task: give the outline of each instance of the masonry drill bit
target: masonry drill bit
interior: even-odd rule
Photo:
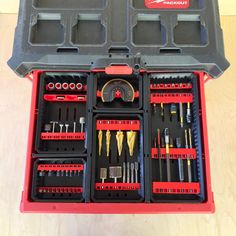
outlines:
[[[110,130],[107,130],[106,133],[106,153],[107,157],[109,157],[110,151],[110,146],[111,134]]]
[[[124,135],[123,131],[117,131],[116,138],[117,142],[118,154],[120,157],[122,152],[123,146]]]
[[[166,156],[167,172],[167,181],[170,182],[171,182],[171,171],[170,166],[169,151],[169,145],[170,139],[169,134],[169,130],[170,129],[166,128],[164,130],[165,143],[166,151]]]
[[[191,123],[192,119],[191,112],[190,102],[187,103],[187,108],[186,119],[187,123]]]
[[[179,103],[179,119],[181,128],[183,128],[183,103]]]
[[[187,162],[188,176],[188,182],[192,182],[192,174],[191,167],[191,163],[188,153],[187,156]],[[189,148],[188,143],[188,133],[186,129],[185,132],[185,148],[187,149]]]
[[[129,153],[131,157],[132,157],[134,153],[135,139],[136,141],[137,132],[132,131],[128,131],[127,134],[127,142],[129,149]]]
[[[103,131],[101,130],[99,130],[98,135],[98,144],[99,156],[101,156],[102,152],[102,147],[103,135]]]

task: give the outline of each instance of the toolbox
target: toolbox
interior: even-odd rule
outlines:
[[[214,212],[215,208],[210,176],[210,164],[207,134],[204,82],[218,77],[230,66],[224,55],[224,48],[219,16],[218,4],[215,0],[61,0],[21,0],[12,58],[7,63],[21,77],[31,79],[33,84],[25,178],[20,208],[22,212],[65,213],[198,213]]]

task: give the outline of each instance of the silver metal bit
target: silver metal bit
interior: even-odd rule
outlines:
[[[126,164],[127,163],[123,162],[123,183],[127,182],[126,181]]]
[[[130,183],[130,165],[128,161],[127,166],[127,183]]]
[[[165,144],[166,148],[166,156],[167,172],[167,181],[170,182],[171,182],[171,170],[170,166],[169,151],[169,145],[170,143],[169,130],[168,128],[165,128],[164,131]]]
[[[60,133],[62,133],[64,125],[65,124],[59,124],[60,128]]]
[[[137,162],[135,162],[135,183],[138,183],[138,175],[139,163]]]
[[[107,178],[107,168],[100,168],[100,178],[102,181],[103,184]]]
[[[80,117],[79,124],[80,122],[81,128],[81,133],[84,132],[85,117]]]
[[[180,125],[182,129],[183,127],[183,103],[179,103],[179,115]]]
[[[59,123],[56,121],[50,121],[50,122],[52,125],[52,133],[56,132],[55,131],[55,125]]]
[[[191,123],[192,119],[191,112],[190,102],[187,103],[187,108],[186,119],[187,123]]]
[[[131,183],[134,183],[134,163],[131,163]]]
[[[110,167],[109,168],[109,177],[113,179],[114,179],[114,183],[117,183],[117,179],[122,177],[122,167],[120,166],[112,166]]]
[[[179,178],[180,182],[183,182],[184,180],[184,173],[183,160],[180,155],[179,157],[178,155],[178,164],[179,174]],[[179,137],[177,138],[176,139],[176,146],[177,148],[181,148],[181,138]]]
[[[187,162],[188,176],[188,182],[192,182],[192,174],[191,165],[191,161],[188,154],[187,155]],[[186,129],[185,132],[185,148],[187,149],[189,148],[188,143],[188,133]]]
[[[66,129],[66,133],[68,133],[69,128],[69,124],[65,124]]]
[[[76,130],[76,122],[74,122],[73,125],[73,131],[75,134]]]

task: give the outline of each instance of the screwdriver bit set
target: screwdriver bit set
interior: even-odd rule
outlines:
[[[214,200],[211,186],[209,154],[207,134],[204,83],[210,79],[218,78],[230,66],[224,55],[223,39],[219,19],[217,0],[129,0],[21,0],[15,37],[13,54],[8,64],[19,76],[29,78],[33,84],[32,98],[25,180],[21,203],[21,212],[72,213],[175,213],[214,212]]]

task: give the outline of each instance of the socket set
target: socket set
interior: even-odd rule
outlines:
[[[24,212],[71,213],[123,213],[185,213],[214,211],[214,200],[211,187],[209,155],[207,133],[204,83],[208,80],[219,77],[230,66],[224,55],[223,35],[220,26],[217,0],[165,0],[161,1],[149,0],[73,0],[67,1],[47,0],[21,0],[20,5],[20,13],[15,37],[13,54],[8,64],[18,75],[32,80],[33,87],[25,181],[20,210]]]

